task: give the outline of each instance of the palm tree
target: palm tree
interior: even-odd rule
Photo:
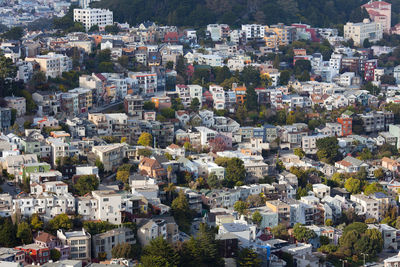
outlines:
[[[167,194],[168,198],[167,197],[169,203],[170,202],[172,201],[172,197],[173,191],[174,193],[176,188],[175,185],[173,183],[169,183],[165,188],[164,186],[164,191],[169,194]]]

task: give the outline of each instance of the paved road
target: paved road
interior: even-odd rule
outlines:
[[[3,191],[3,193],[9,193],[11,195],[15,195],[19,192],[17,192],[17,188],[15,186],[11,186],[6,183],[8,182],[4,182],[1,186],[1,187]]]

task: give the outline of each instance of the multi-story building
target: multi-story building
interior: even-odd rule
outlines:
[[[365,215],[367,220],[369,218],[374,218],[379,221],[382,219],[381,216],[379,206],[379,201],[371,197],[361,194],[354,194],[350,196],[350,200],[358,204],[359,204],[360,208],[358,212],[358,215]]]
[[[364,40],[367,39],[371,42],[375,42],[380,40],[383,36],[383,29],[381,24],[376,22],[372,22],[368,19],[364,19],[363,22],[357,23],[348,22],[344,27],[344,39],[353,39],[355,46],[359,46],[363,45]]]
[[[119,244],[126,243],[131,244],[135,244],[136,242],[133,230],[129,228],[124,227],[120,227],[109,231],[92,236],[92,256],[95,258],[99,258],[100,255],[105,254],[107,259],[111,259],[112,255],[111,253],[113,247]]]
[[[61,241],[63,245],[70,247],[70,258],[74,260],[81,260],[87,262],[91,260],[91,235],[83,229],[79,231],[74,231],[66,232],[63,230],[57,230],[57,238]]]
[[[25,115],[26,111],[26,99],[23,97],[8,96],[3,99],[7,102],[7,107],[13,109],[15,109],[17,112],[17,116],[21,116]]]
[[[154,94],[157,90],[157,74],[155,73],[135,72],[131,72],[127,75],[131,78],[137,81],[138,82],[134,82],[138,85],[138,89],[144,94],[148,94],[149,95]]]
[[[247,25],[242,25],[242,31],[246,32],[245,33],[246,39],[249,40],[260,38],[264,38],[265,34],[265,26],[256,24],[245,24]]]
[[[385,129],[385,115],[381,112],[369,112],[371,113],[364,114],[360,114],[358,115],[362,121],[363,123],[364,132],[368,133],[375,132],[384,131]]]
[[[11,117],[12,111],[11,113],[11,108],[0,108],[0,129],[5,129],[11,126]]]
[[[230,29],[228,25],[226,24],[210,24],[208,25],[207,26],[207,31],[210,35],[210,38],[215,42],[220,41],[224,38],[226,38],[229,34]]]
[[[347,136],[352,134],[352,123],[353,119],[349,116],[344,115],[346,114],[342,114],[342,116],[337,118],[337,122],[342,125],[342,131],[341,136]]]
[[[97,199],[98,207],[96,217],[97,220],[106,221],[112,224],[117,224],[117,225],[121,224],[121,195],[112,190],[98,190],[96,191],[92,191],[92,194],[95,199]]]
[[[15,262],[23,264],[25,261],[25,252],[21,250],[13,248],[0,247],[0,261],[3,262]]]
[[[79,22],[81,22],[84,26],[86,30],[89,30],[91,27],[96,25],[100,27],[104,27],[108,25],[112,25],[113,23],[113,12],[109,10],[103,9],[87,8],[79,9],[75,8],[77,9],[74,9],[74,21]]]
[[[93,152],[100,160],[103,163],[105,172],[106,171],[112,171],[112,170],[117,168],[121,163],[123,158],[124,158],[124,149],[123,151],[124,145],[122,144],[110,144],[108,145],[98,146],[94,146],[92,149]]]
[[[266,204],[267,207],[274,212],[278,213],[279,224],[280,223],[289,223],[290,221],[290,205],[289,205],[285,203],[280,200],[274,200],[270,201],[267,201]]]
[[[364,62],[364,79],[367,81],[373,81],[375,77],[375,71],[378,65],[378,63],[377,59],[372,59]]]
[[[384,32],[389,34],[391,29],[391,4],[383,1],[370,1],[362,6],[368,13],[370,17],[374,22],[379,23],[382,25],[383,29]]]
[[[42,247],[36,244],[29,244],[27,245],[19,246],[15,248],[15,249],[23,251],[25,254],[25,262],[29,264],[37,265],[41,265],[47,263],[50,259],[50,249],[46,247]]]
[[[126,113],[130,116],[136,117],[141,119],[143,116],[143,99],[141,96],[137,95],[126,95],[124,99],[124,107],[125,113]]]
[[[78,114],[87,112],[92,108],[93,104],[93,94],[91,89],[81,88],[77,88],[67,91],[72,94],[77,94],[78,102],[78,108],[77,112],[80,113]]]
[[[39,55],[35,57],[28,57],[24,60],[30,62],[36,62],[40,65],[40,70],[44,72],[48,78],[49,77],[55,78],[62,75],[63,72],[71,71],[72,67],[72,60],[67,56],[51,52],[46,55]]]

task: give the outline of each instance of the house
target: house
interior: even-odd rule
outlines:
[[[141,221],[138,225],[138,232],[137,230],[138,239],[141,245],[144,246],[150,243],[150,241],[160,236],[164,239],[167,239],[167,223],[165,220],[161,219],[151,219],[149,220],[145,220]]]
[[[362,167],[368,169],[369,165],[360,160],[350,156],[347,156],[342,160],[338,162],[335,163],[335,167],[338,168],[339,171],[350,173],[358,172]]]
[[[140,162],[138,168],[141,173],[150,177],[158,179],[162,179],[166,177],[166,172],[165,170],[159,162],[155,159],[144,157]]]
[[[244,244],[242,245],[247,245],[256,240],[256,226],[247,224],[247,222],[243,220],[243,221],[239,220],[232,223],[225,223],[220,226],[218,230],[218,235],[229,234],[231,234],[238,237],[240,243]]]
[[[70,247],[68,246],[64,246],[58,238],[50,234],[45,232],[39,231],[35,238],[33,239],[34,243],[42,247],[45,247],[51,249],[49,250],[55,249],[59,251],[60,253],[60,260],[64,260],[69,258],[70,254]]]
[[[367,220],[369,218],[374,218],[379,221],[381,220],[383,216],[381,214],[380,208],[379,201],[369,196],[368,196],[361,194],[354,194],[350,196],[350,200],[356,203],[360,206],[360,208],[358,212],[358,215],[365,215]]]
[[[326,196],[329,196],[330,194],[330,187],[324,184],[313,184],[313,191],[316,197],[322,199]]]
[[[79,231],[74,231],[66,232],[63,230],[57,230],[57,238],[61,240],[62,244],[70,247],[71,255],[70,253],[70,258],[74,260],[81,260],[87,262],[91,261],[91,235],[83,229]]]
[[[41,265],[48,262],[50,259],[50,249],[46,247],[42,247],[34,243],[32,244],[31,244],[15,247],[16,250],[20,250],[24,252],[25,254],[25,262],[29,264],[37,265]]]

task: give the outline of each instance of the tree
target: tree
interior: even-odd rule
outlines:
[[[43,221],[41,221],[39,215],[36,213],[34,213],[31,218],[31,225],[32,229],[36,231],[42,229],[43,225]]]
[[[258,108],[258,97],[253,86],[248,86],[246,90],[246,106],[247,110],[257,110]]]
[[[1,35],[2,37],[8,40],[20,40],[23,36],[24,31],[23,28],[19,27],[14,27],[12,28]]]
[[[214,153],[227,150],[228,147],[226,143],[224,138],[221,136],[217,136],[216,138],[209,140],[209,144],[210,150]]]
[[[55,231],[61,229],[67,230],[71,230],[73,225],[67,214],[63,213],[56,216],[48,222],[51,228],[51,229]]]
[[[165,68],[168,70],[172,70],[174,66],[174,62],[172,61],[167,61]]]
[[[374,174],[375,178],[379,179],[379,180],[384,178],[385,174],[382,168],[380,168],[375,170],[374,169]]]
[[[102,72],[107,73],[114,72],[114,66],[112,62],[100,62],[98,66],[98,72]]]
[[[369,195],[379,192],[385,192],[385,191],[382,186],[382,185],[376,182],[369,184],[364,188],[364,193],[365,195]]]
[[[240,216],[241,215],[247,214],[249,206],[248,203],[240,200],[238,201],[236,201],[234,205],[234,210],[238,212]]]
[[[216,173],[211,173],[207,178],[206,180],[209,187],[213,189],[216,188],[220,188],[221,186],[221,182],[215,174]]]
[[[82,196],[97,189],[99,185],[99,181],[97,177],[94,175],[82,175],[84,176],[80,176],[77,181],[73,187],[75,191],[78,195]]]
[[[368,38],[367,38],[365,39],[364,39],[363,43],[363,47],[366,48],[372,47],[371,46],[371,44]]]
[[[146,157],[150,157],[152,155],[152,151],[149,149],[138,149],[138,155],[141,156]]]
[[[99,174],[103,174],[104,172],[104,165],[99,158],[96,158],[95,165],[98,169],[99,170]]]
[[[199,110],[200,104],[199,100],[196,96],[195,98],[193,98],[190,104],[190,109],[196,112]]]
[[[294,150],[294,154],[300,158],[300,159],[304,157],[305,156],[305,152],[300,148],[295,148]]]
[[[274,238],[278,239],[282,239],[287,240],[289,236],[286,225],[282,223],[279,224],[271,229],[271,232],[274,237]]]
[[[28,244],[32,243],[32,233],[30,227],[28,223],[24,221],[24,222],[18,224],[17,234],[16,237],[20,239],[23,244]]]
[[[290,71],[286,70],[285,70],[280,73],[280,75],[279,80],[281,85],[287,85],[290,79],[291,74]]]
[[[386,75],[382,75],[380,79],[382,84],[396,85],[394,84],[396,84],[396,80],[393,75],[384,74]]]
[[[150,241],[148,245],[144,247],[142,256],[141,261],[144,267],[149,267],[178,266],[179,260],[179,256],[170,244],[164,239],[160,236]]]
[[[181,230],[185,232],[189,232],[192,219],[192,213],[194,213],[190,210],[188,201],[183,191],[179,191],[178,196],[178,197],[173,200],[171,206],[171,212],[174,218],[180,229]]]
[[[255,87],[259,85],[260,83],[260,74],[259,70],[255,67],[251,66],[245,66],[241,73],[240,74],[240,79],[246,86],[251,85]]]
[[[301,75],[305,72],[309,73],[311,70],[311,62],[308,60],[304,60],[300,59],[302,60],[296,60],[295,67],[294,66],[294,71],[297,76]]]
[[[344,186],[346,190],[352,194],[356,194],[360,192],[361,190],[361,181],[358,179],[354,178],[350,178],[348,179],[347,179]]]
[[[164,108],[160,110],[161,115],[165,117],[166,118],[172,119],[175,118],[175,110],[174,110],[171,108]]]
[[[53,262],[56,262],[57,261],[61,258],[61,254],[59,250],[55,249],[51,249],[50,252],[50,257]]]
[[[263,218],[259,211],[255,211],[252,216],[252,221],[259,226],[261,223]]]
[[[155,103],[151,101],[145,101],[143,104],[143,109],[146,110],[155,110]]]
[[[150,133],[144,132],[139,136],[138,143],[137,141],[138,145],[147,146],[153,146],[153,137]]]
[[[112,257],[115,258],[120,258],[129,259],[133,258],[133,252],[131,244],[127,243],[119,243],[112,248]]]
[[[237,158],[217,158],[215,162],[217,164],[225,168],[225,173],[226,173],[224,181],[225,186],[229,187],[233,187],[233,186],[241,183],[245,180],[246,173],[243,162],[241,159]]]
[[[262,261],[261,260],[256,252],[249,248],[244,248],[239,251],[238,258],[237,260],[238,266],[250,266],[254,267],[261,266]]]
[[[10,217],[6,218],[1,218],[0,223],[1,221],[0,234],[0,246],[5,247],[13,247],[17,244],[16,235],[16,229],[12,222]]]
[[[325,222],[325,225],[328,226],[332,226],[333,225],[333,221],[331,219],[327,219]]]
[[[119,28],[118,25],[114,24],[113,25],[109,25],[105,26],[105,30],[107,33],[116,34],[119,32]]]
[[[330,242],[328,237],[326,236],[321,236],[323,235],[319,236],[319,239],[321,246],[328,245]]]
[[[315,232],[303,226],[300,223],[296,223],[293,229],[293,232],[295,239],[303,242],[307,242],[311,239],[315,238],[316,236]]]
[[[88,31],[89,32],[98,32],[99,31],[99,27],[97,24],[92,26],[91,27]]]
[[[367,83],[363,86],[362,87],[361,89],[363,90],[367,90],[370,94],[378,96],[380,92],[381,91],[379,87],[375,86],[372,82],[369,82]]]
[[[340,158],[338,141],[336,137],[327,137],[319,139],[316,141],[316,145],[318,149],[317,154],[318,159],[322,161],[327,163],[332,164],[337,160]]]

